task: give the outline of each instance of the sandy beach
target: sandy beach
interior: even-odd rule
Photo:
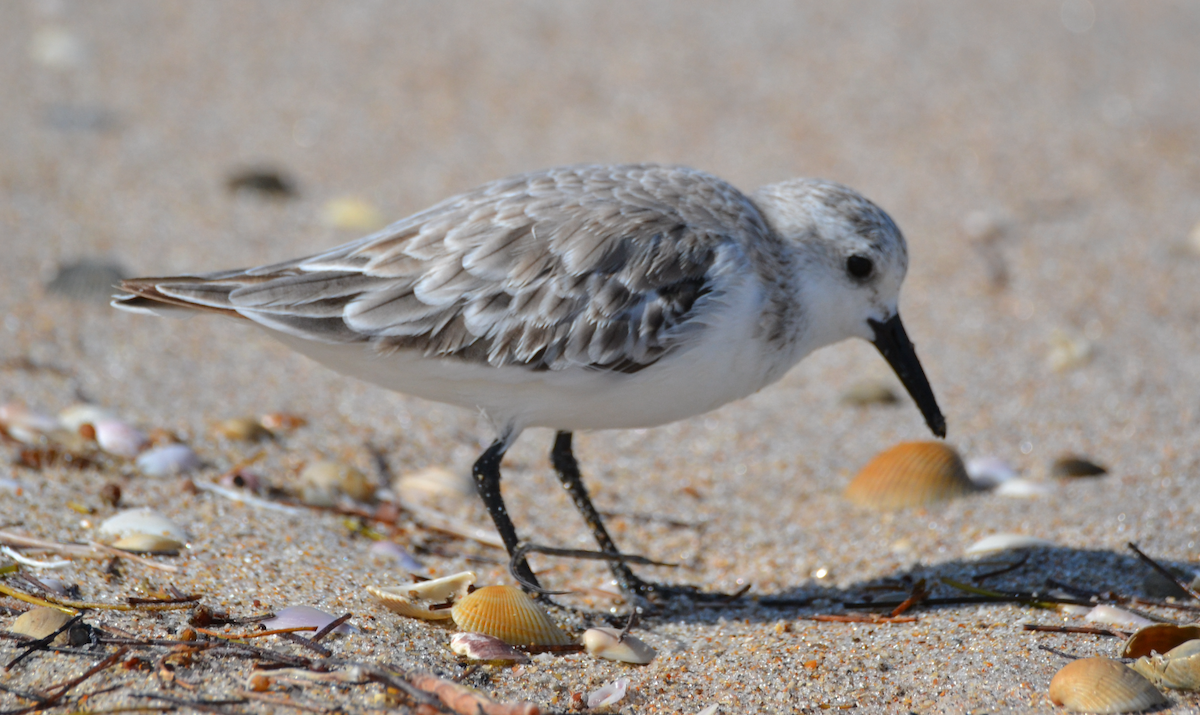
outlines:
[[[179,555],[148,557],[169,572],[122,558],[81,558],[54,573],[90,604],[198,593],[204,606],[239,619],[304,604],[350,618],[358,631],[321,640],[338,662],[424,671],[474,687],[500,702],[532,701],[544,712],[575,712],[603,684],[627,678],[627,693],[608,713],[725,713],[1056,713],[1047,685],[1072,656],[1120,657],[1121,637],[1026,630],[1025,625],[1131,629],[1025,603],[973,603],[944,579],[1001,591],[1157,599],[1129,542],[1168,566],[1200,572],[1200,4],[1185,3],[1017,2],[662,3],[84,2],[33,0],[0,5],[0,403],[54,415],[80,402],[97,406],[157,439],[186,443],[204,463],[185,475],[147,476],[131,459],[100,453],[73,463],[38,440],[0,442],[0,530],[65,544],[97,540],[97,526],[120,509],[150,506],[186,529],[192,541]],[[672,602],[633,629],[659,653],[649,665],[631,666],[577,654],[535,656],[530,664],[475,666],[448,650],[452,628],[389,613],[365,589],[410,581],[395,559],[371,550],[375,537],[389,537],[417,559],[426,578],[473,570],[480,584],[512,584],[503,550],[429,528],[436,511],[462,529],[495,533],[477,496],[454,491],[494,435],[482,416],[356,383],[294,353],[251,324],[208,316],[176,321],[122,313],[107,306],[107,290],[62,270],[80,264],[128,276],[177,274],[273,263],[344,243],[449,196],[512,173],[583,162],[657,162],[705,169],[746,191],[794,176],[818,176],[856,187],[892,215],[908,240],[910,264],[900,310],[948,421],[948,441],[965,459],[996,458],[1014,469],[1021,487],[886,513],[850,505],[841,492],[872,456],[902,441],[932,439],[913,403],[850,405],[845,394],[856,384],[904,390],[871,344],[853,340],[817,352],[758,395],[662,428],[576,435],[585,480],[620,546],[679,568],[638,568],[646,577],[746,596],[724,605]],[[260,691],[247,684],[264,658],[127,644],[119,662],[69,689],[49,712],[110,712],[138,706],[227,713],[416,711],[417,705],[377,681],[329,682],[279,675]],[[390,494],[391,479],[439,468],[448,487],[382,522],[319,509],[269,510],[198,487],[241,472],[262,482],[264,502],[294,500],[303,468],[324,459],[352,466]],[[553,433],[530,429],[504,459],[504,495],[521,535],[537,543],[592,549],[592,537],[558,484],[548,459]],[[552,616],[571,634],[628,612],[603,564],[537,556],[532,563],[544,584],[574,592]],[[0,712],[30,708],[121,646],[34,653],[0,675]],[[181,637],[193,609],[84,610],[85,622],[131,641]],[[222,421],[277,413],[304,420],[257,443],[223,438],[213,428]],[[922,578],[932,592],[897,621],[835,622],[812,617],[872,611],[863,601],[903,601]],[[1028,552],[967,556],[967,547],[992,534],[1025,534],[1051,543]],[[1106,467],[1103,476],[1060,479],[1051,465],[1072,454]],[[247,642],[312,662],[326,657],[302,645],[271,636]],[[1194,623],[1200,610],[1125,603],[1149,618]],[[1167,691],[1162,713],[1200,713],[1200,693]],[[0,630],[31,605],[0,595]],[[5,664],[23,651],[16,639],[0,639]],[[11,573],[0,584],[34,592]],[[243,634],[255,624],[208,627]]]

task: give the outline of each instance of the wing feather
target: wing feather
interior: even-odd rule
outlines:
[[[249,270],[126,282],[132,300],[201,308],[246,317],[288,334],[319,341],[369,343],[380,351],[413,350],[428,356],[549,370],[577,367],[635,372],[655,363],[706,324],[700,313],[719,304],[723,282],[747,267],[746,248],[749,243],[776,240],[750,200],[725,182],[694,170],[650,165],[568,167],[504,179],[445,201],[370,236],[313,256]]]

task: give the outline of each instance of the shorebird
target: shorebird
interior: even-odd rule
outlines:
[[[496,438],[473,465],[474,483],[512,559],[513,576],[533,590],[540,588],[500,493],[500,460],[526,427],[555,428],[551,464],[590,528],[621,589],[636,594],[658,594],[667,589],[636,576],[610,537],[582,482],[571,444],[574,431],[656,426],[712,410],[773,383],[802,358],[818,348],[855,336],[873,342],[898,375],[936,436],[945,436],[945,421],[898,313],[898,296],[908,265],[906,242],[890,216],[857,192],[834,182],[803,178],[767,185],[748,195],[715,176],[685,167],[639,164],[569,166],[508,177],[452,197],[366,237],[319,254],[257,268],[124,280],[114,307],[154,314],[179,309],[203,310],[253,321],[290,347],[338,371],[405,394],[482,411],[495,427]]]

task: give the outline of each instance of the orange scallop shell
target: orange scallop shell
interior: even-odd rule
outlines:
[[[857,505],[878,509],[892,510],[924,505],[965,495],[976,490],[968,476],[963,462],[955,450],[939,442],[909,442],[899,444],[878,454],[864,467],[846,489],[843,496]]]
[[[511,586],[488,586],[474,591],[457,602],[451,611],[454,622],[461,630],[494,636],[511,645],[566,645],[572,641],[529,596],[519,589]]]
[[[1123,713],[1136,712],[1167,703],[1166,699],[1154,685],[1139,673],[1115,660],[1098,657],[1092,657],[1073,661],[1065,666],[1052,678],[1048,693],[1052,702],[1074,712],[1107,713]]]

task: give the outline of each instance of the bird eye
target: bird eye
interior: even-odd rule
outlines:
[[[874,268],[872,260],[866,257],[859,255],[852,255],[847,259],[846,270],[853,278],[861,280],[870,276]]]

